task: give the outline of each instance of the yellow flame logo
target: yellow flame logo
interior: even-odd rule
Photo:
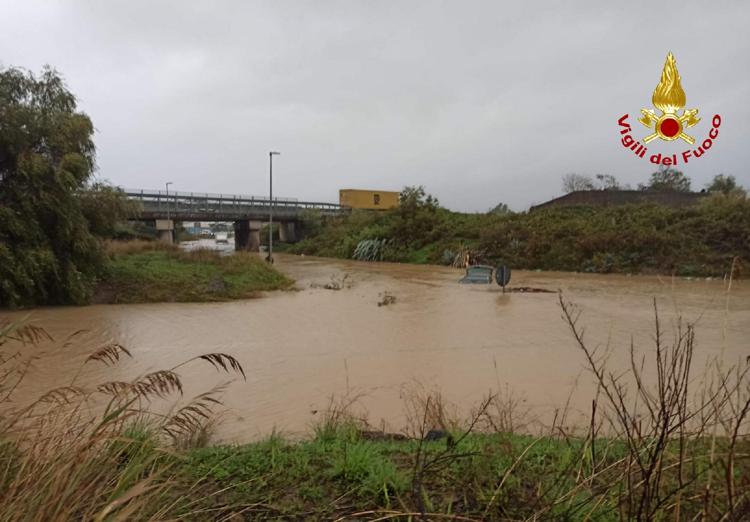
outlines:
[[[670,51],[667,56],[660,80],[652,95],[652,104],[663,113],[659,117],[652,109],[641,109],[642,116],[639,120],[643,125],[656,131],[643,139],[647,143],[658,137],[666,141],[670,141],[680,138],[691,144],[695,142],[694,138],[684,133],[684,129],[692,127],[701,120],[697,117],[698,109],[685,110],[681,116],[676,113],[686,105],[686,96],[681,84],[681,78],[678,72],[674,55]]]
[[[653,105],[665,113],[674,113],[685,106],[686,100],[685,93],[681,85],[681,79],[676,67],[676,62],[673,54],[669,52],[662,72],[661,79],[653,93],[652,100]]]

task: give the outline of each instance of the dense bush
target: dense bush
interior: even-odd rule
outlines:
[[[430,263],[444,263],[452,257],[445,254],[471,248],[488,262],[503,261],[517,268],[598,272],[654,272],[684,275],[722,275],[728,271],[734,257],[750,260],[750,202],[741,194],[713,195],[698,205],[679,209],[653,205],[631,205],[607,207],[549,207],[526,213],[509,213],[465,214],[452,212],[440,207],[420,189],[408,189],[406,205],[384,212],[355,211],[349,216],[329,220],[295,248],[296,252],[324,256],[352,258],[356,248],[363,240],[388,239],[388,247],[383,249],[382,258],[387,261]]]

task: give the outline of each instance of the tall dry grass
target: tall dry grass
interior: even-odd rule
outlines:
[[[598,387],[597,397],[592,403],[590,431],[587,439],[590,453],[589,473],[592,479],[599,473],[597,455],[607,451],[609,441],[624,442],[628,453],[618,464],[614,480],[620,487],[618,504],[627,519],[650,520],[668,515],[676,520],[695,517],[705,520],[735,520],[750,517],[750,483],[747,476],[737,476],[737,461],[741,458],[745,474],[749,471],[748,413],[750,405],[750,361],[739,361],[731,366],[714,359],[704,375],[696,375],[693,362],[696,348],[695,324],[679,319],[670,341],[665,331],[654,299],[654,344],[651,357],[638,353],[631,341],[629,370],[625,372],[608,367],[607,358],[601,347],[594,346],[585,339],[584,329],[580,324],[580,311],[560,295],[560,304],[563,315]],[[608,441],[598,448],[601,427],[606,427]],[[655,374],[655,382],[648,384],[645,375],[648,365]],[[718,471],[724,478],[723,483],[711,483],[712,473]],[[695,498],[700,498],[700,509],[696,509]],[[691,506],[691,513],[684,512],[686,504]]]
[[[173,368],[151,372],[130,381],[105,381],[93,386],[82,386],[74,379],[69,385],[51,389],[22,407],[16,406],[17,390],[38,357],[35,353],[40,343],[54,341],[44,330],[29,324],[12,323],[0,326],[0,520],[147,520],[189,516],[193,502],[189,492],[199,484],[182,485],[178,495],[171,488],[179,479],[175,466],[177,460],[171,448],[184,446],[205,437],[223,388],[215,388],[195,397],[184,406],[165,415],[157,413],[151,407],[157,402],[182,396],[183,380],[178,371],[187,364],[206,363],[223,372],[245,376],[241,363],[228,354],[210,353],[193,358]],[[82,364],[113,366],[132,356],[125,347],[114,343],[97,348]],[[69,345],[80,332],[60,344]]]
[[[233,252],[233,256],[222,255],[220,251],[208,248],[198,248],[190,250],[183,250],[176,244],[172,244],[159,241],[135,240],[122,241],[108,240],[105,243],[105,251],[111,257],[123,255],[128,255],[152,252],[166,252],[170,258],[182,261],[191,262],[219,263],[224,262],[231,262],[226,259],[235,256],[244,259],[254,259],[259,256],[249,252]]]
[[[118,241],[120,240],[106,240],[104,243],[106,253],[111,256],[120,255],[126,255],[147,252],[159,251],[176,252],[180,250],[178,245],[167,243],[160,241],[139,240]]]

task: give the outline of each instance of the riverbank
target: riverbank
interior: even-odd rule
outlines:
[[[100,454],[71,466],[76,473],[69,481],[57,474],[68,461],[64,457],[50,463],[45,477],[27,490],[9,488],[0,496],[15,513],[49,515],[61,511],[70,516],[112,514],[115,520],[177,519],[182,520],[229,520],[239,516],[251,520],[341,521],[346,520],[457,520],[470,522],[520,520],[614,521],[625,520],[691,520],[701,516],[707,520],[744,520],[750,515],[747,478],[750,474],[748,440],[722,437],[671,441],[665,450],[659,450],[654,475],[644,485],[644,472],[639,466],[651,465],[647,446],[638,457],[625,439],[573,437],[562,434],[537,436],[508,433],[441,433],[423,438],[367,438],[344,423],[331,431],[321,430],[311,439],[294,442],[276,434],[256,443],[237,446],[222,445],[182,450],[166,447],[157,435],[139,427],[129,428],[99,447]],[[55,510],[54,488],[66,485],[76,489],[63,495],[69,503]],[[14,469],[4,477],[15,485]],[[724,469],[732,452],[730,476]],[[11,456],[0,451],[0,461]]]
[[[735,259],[750,260],[750,200],[739,196],[714,195],[693,206],[677,208],[639,204],[605,207],[549,207],[522,213],[486,213],[466,214],[448,211],[422,195],[404,203],[400,207],[385,211],[354,211],[351,215],[323,220],[308,216],[303,228],[308,231],[308,238],[293,247],[292,253],[363,260],[456,265],[470,260],[490,264],[501,262],[515,269],[596,273],[614,273],[725,277],[731,271]]]
[[[222,256],[219,252],[203,249],[182,252],[178,247],[155,242],[133,241],[129,242],[110,242],[107,246],[108,258],[103,277],[97,287],[93,301],[98,304],[111,303],[124,304],[154,302],[209,302],[258,297],[260,292],[290,288],[293,281],[252,253],[236,253],[230,256]]]
[[[649,520],[671,516],[684,521],[700,515],[706,506],[705,497],[708,474],[715,473],[716,486],[710,490],[710,519],[728,513],[726,481],[712,462],[710,438],[689,443],[695,452],[681,458],[679,443],[671,444],[660,466],[659,492],[652,492],[651,505],[638,506],[644,491],[636,484],[640,477],[625,440],[594,439],[559,436],[534,437],[509,433],[455,435],[435,440],[367,440],[353,431],[343,430],[301,442],[290,442],[276,435],[252,445],[211,447],[189,451],[179,465],[185,485],[201,481],[199,507],[207,512],[221,513],[242,512],[254,520],[529,520],[589,520],[612,521],[636,518],[640,508]],[[734,493],[746,499],[746,478],[750,472],[747,458],[739,458],[731,474],[741,488]],[[725,456],[732,441],[721,438],[714,440],[716,450]],[[750,514],[745,500],[734,509],[737,521]],[[734,448],[744,454],[750,449],[746,440]],[[692,468],[681,477],[678,467],[683,464]]]

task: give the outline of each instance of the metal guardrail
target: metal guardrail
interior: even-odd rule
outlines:
[[[130,197],[137,197],[140,199],[162,198],[167,197],[171,200],[175,198],[223,200],[262,201],[268,201],[268,197],[249,195],[194,192],[173,191],[142,189],[138,189],[118,187]],[[285,202],[297,202],[298,198],[273,197],[274,201]]]
[[[238,214],[268,211],[271,206],[271,200],[266,197],[260,197],[249,195],[236,195],[173,191],[121,188],[128,198],[141,202],[145,212],[155,213],[168,211],[176,217],[182,214],[204,214],[208,216],[216,214]],[[273,197],[273,212],[295,213],[300,210],[307,209],[316,209],[329,212],[344,212],[350,210],[338,204],[331,203],[299,201],[295,198]]]

